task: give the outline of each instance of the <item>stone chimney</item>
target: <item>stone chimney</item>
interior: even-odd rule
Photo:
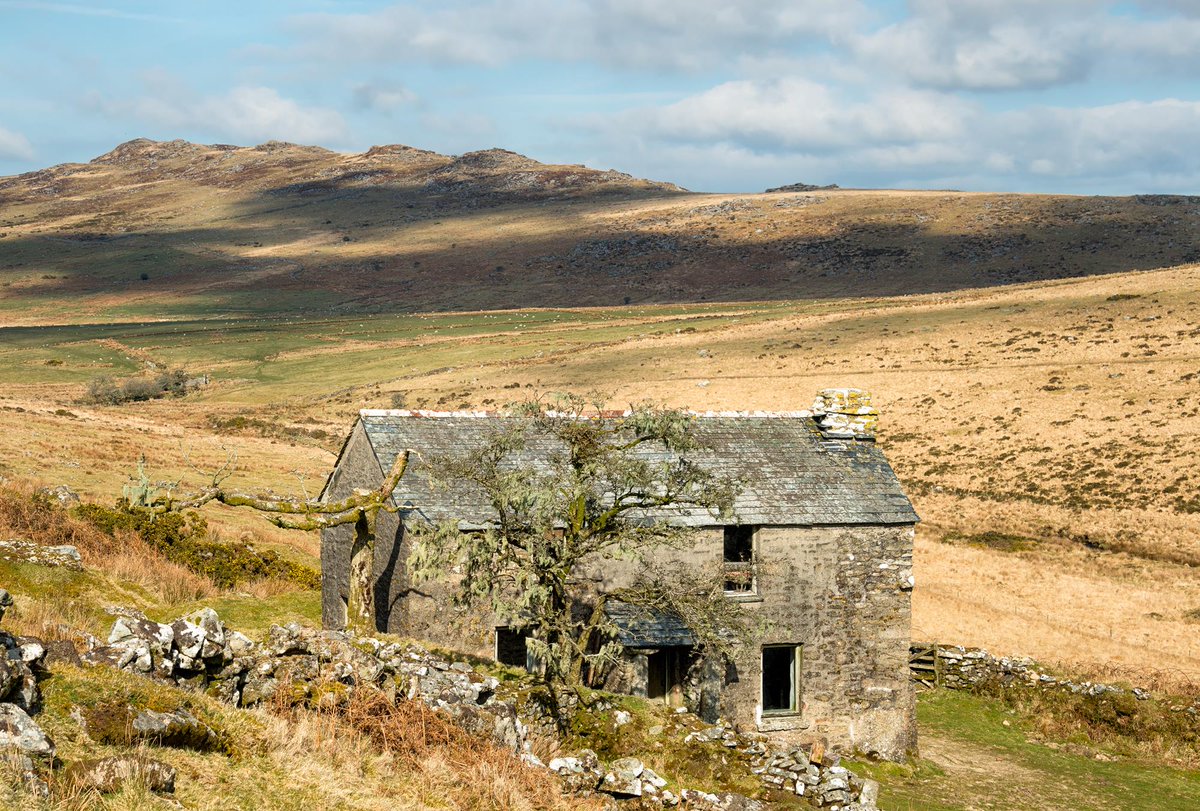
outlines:
[[[849,438],[873,440],[878,420],[878,411],[872,406],[869,393],[863,390],[850,388],[821,390],[818,395],[811,409],[813,418],[825,436],[831,438]]]

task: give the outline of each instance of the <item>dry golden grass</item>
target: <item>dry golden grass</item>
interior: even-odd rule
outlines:
[[[197,398],[99,409],[74,405],[83,385],[12,384],[0,413],[0,471],[69,484],[98,499],[113,499],[143,449],[157,477],[199,480],[181,460],[186,448],[195,467],[212,470],[236,446],[245,487],[297,491],[296,470],[314,492],[333,461],[337,440],[360,407],[387,407],[396,391],[417,407],[493,406],[531,391],[600,389],[611,393],[614,406],[646,398],[695,409],[791,409],[808,407],[816,390],[835,385],[869,389],[882,412],[880,441],[924,520],[918,537],[914,632],[939,641],[973,644],[1089,670],[1112,664],[1200,679],[1191,613],[1200,606],[1193,565],[1200,563],[1200,475],[1192,463],[1200,454],[1200,268],[1184,268],[919,296],[707,309],[692,331],[688,307],[623,314],[622,331],[537,357],[536,346],[573,332],[569,321],[542,335],[512,329],[457,337],[453,329],[438,335],[421,368],[381,363],[343,369],[335,390],[313,395],[313,380],[296,380],[296,395],[278,384],[247,381]],[[248,434],[218,435],[207,425],[207,414],[233,407],[246,414],[326,427],[335,438],[322,446]],[[276,531],[251,512],[214,508],[205,512],[211,524],[229,535],[258,532],[263,542],[317,554],[316,535]],[[1027,550],[1015,553],[941,540],[989,533],[1021,537]],[[465,324],[489,317],[460,316]]]
[[[603,807],[600,802],[564,795],[556,778],[547,772],[526,766],[514,753],[465,730],[417,700],[392,703],[379,693],[357,692],[338,710],[320,713],[276,702],[275,715],[285,718],[295,740],[276,740],[272,751],[300,758],[313,749],[322,751],[334,762],[348,763],[376,759],[377,765],[407,776],[381,792],[401,808],[446,808],[464,811],[567,809],[586,811]]]

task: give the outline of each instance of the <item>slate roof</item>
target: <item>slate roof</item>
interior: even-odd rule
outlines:
[[[831,439],[805,414],[697,414],[695,431],[704,449],[689,453],[690,460],[736,479],[741,485],[733,507],[739,523],[762,525],[888,525],[917,523],[918,518],[881,450],[869,439]],[[467,412],[450,413],[363,411],[359,417],[381,470],[388,471],[399,453],[409,447],[418,453],[393,495],[396,504],[412,506],[415,513],[435,522],[454,518],[469,524],[488,523],[492,514],[481,492],[463,485],[432,486],[421,458],[460,454],[485,442],[514,418]],[[558,446],[550,437],[530,436],[515,463],[544,468]],[[702,508],[649,516],[689,526],[709,526],[725,523]],[[642,446],[638,452],[654,458],[671,458],[663,450]]]
[[[651,648],[685,646],[695,646],[695,637],[680,617],[674,614],[651,608],[631,605],[623,602],[612,602],[606,606],[605,611],[608,617],[617,627],[617,637],[621,645],[630,648]]]

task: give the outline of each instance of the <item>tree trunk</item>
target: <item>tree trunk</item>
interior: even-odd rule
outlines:
[[[374,558],[374,522],[363,512],[355,524],[355,534],[351,552],[348,591],[347,620],[347,629],[374,634],[376,630],[374,604],[374,585],[372,581]]]

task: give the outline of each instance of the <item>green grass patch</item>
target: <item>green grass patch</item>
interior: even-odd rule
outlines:
[[[176,615],[183,615],[203,607],[212,607],[228,627],[259,639],[270,626],[297,622],[311,626],[319,626],[321,621],[321,595],[319,590],[309,589],[299,589],[264,598],[235,594],[199,601],[178,607]]]
[[[953,809],[1069,809],[1081,811],[1110,811],[1114,809],[1169,811],[1188,811],[1200,807],[1200,773],[1111,755],[1092,746],[1046,739],[1030,717],[1006,706],[1000,700],[958,691],[938,690],[921,693],[918,703],[919,732],[923,757],[908,765],[852,763],[853,770],[881,781],[881,810],[914,809],[938,811]]]

